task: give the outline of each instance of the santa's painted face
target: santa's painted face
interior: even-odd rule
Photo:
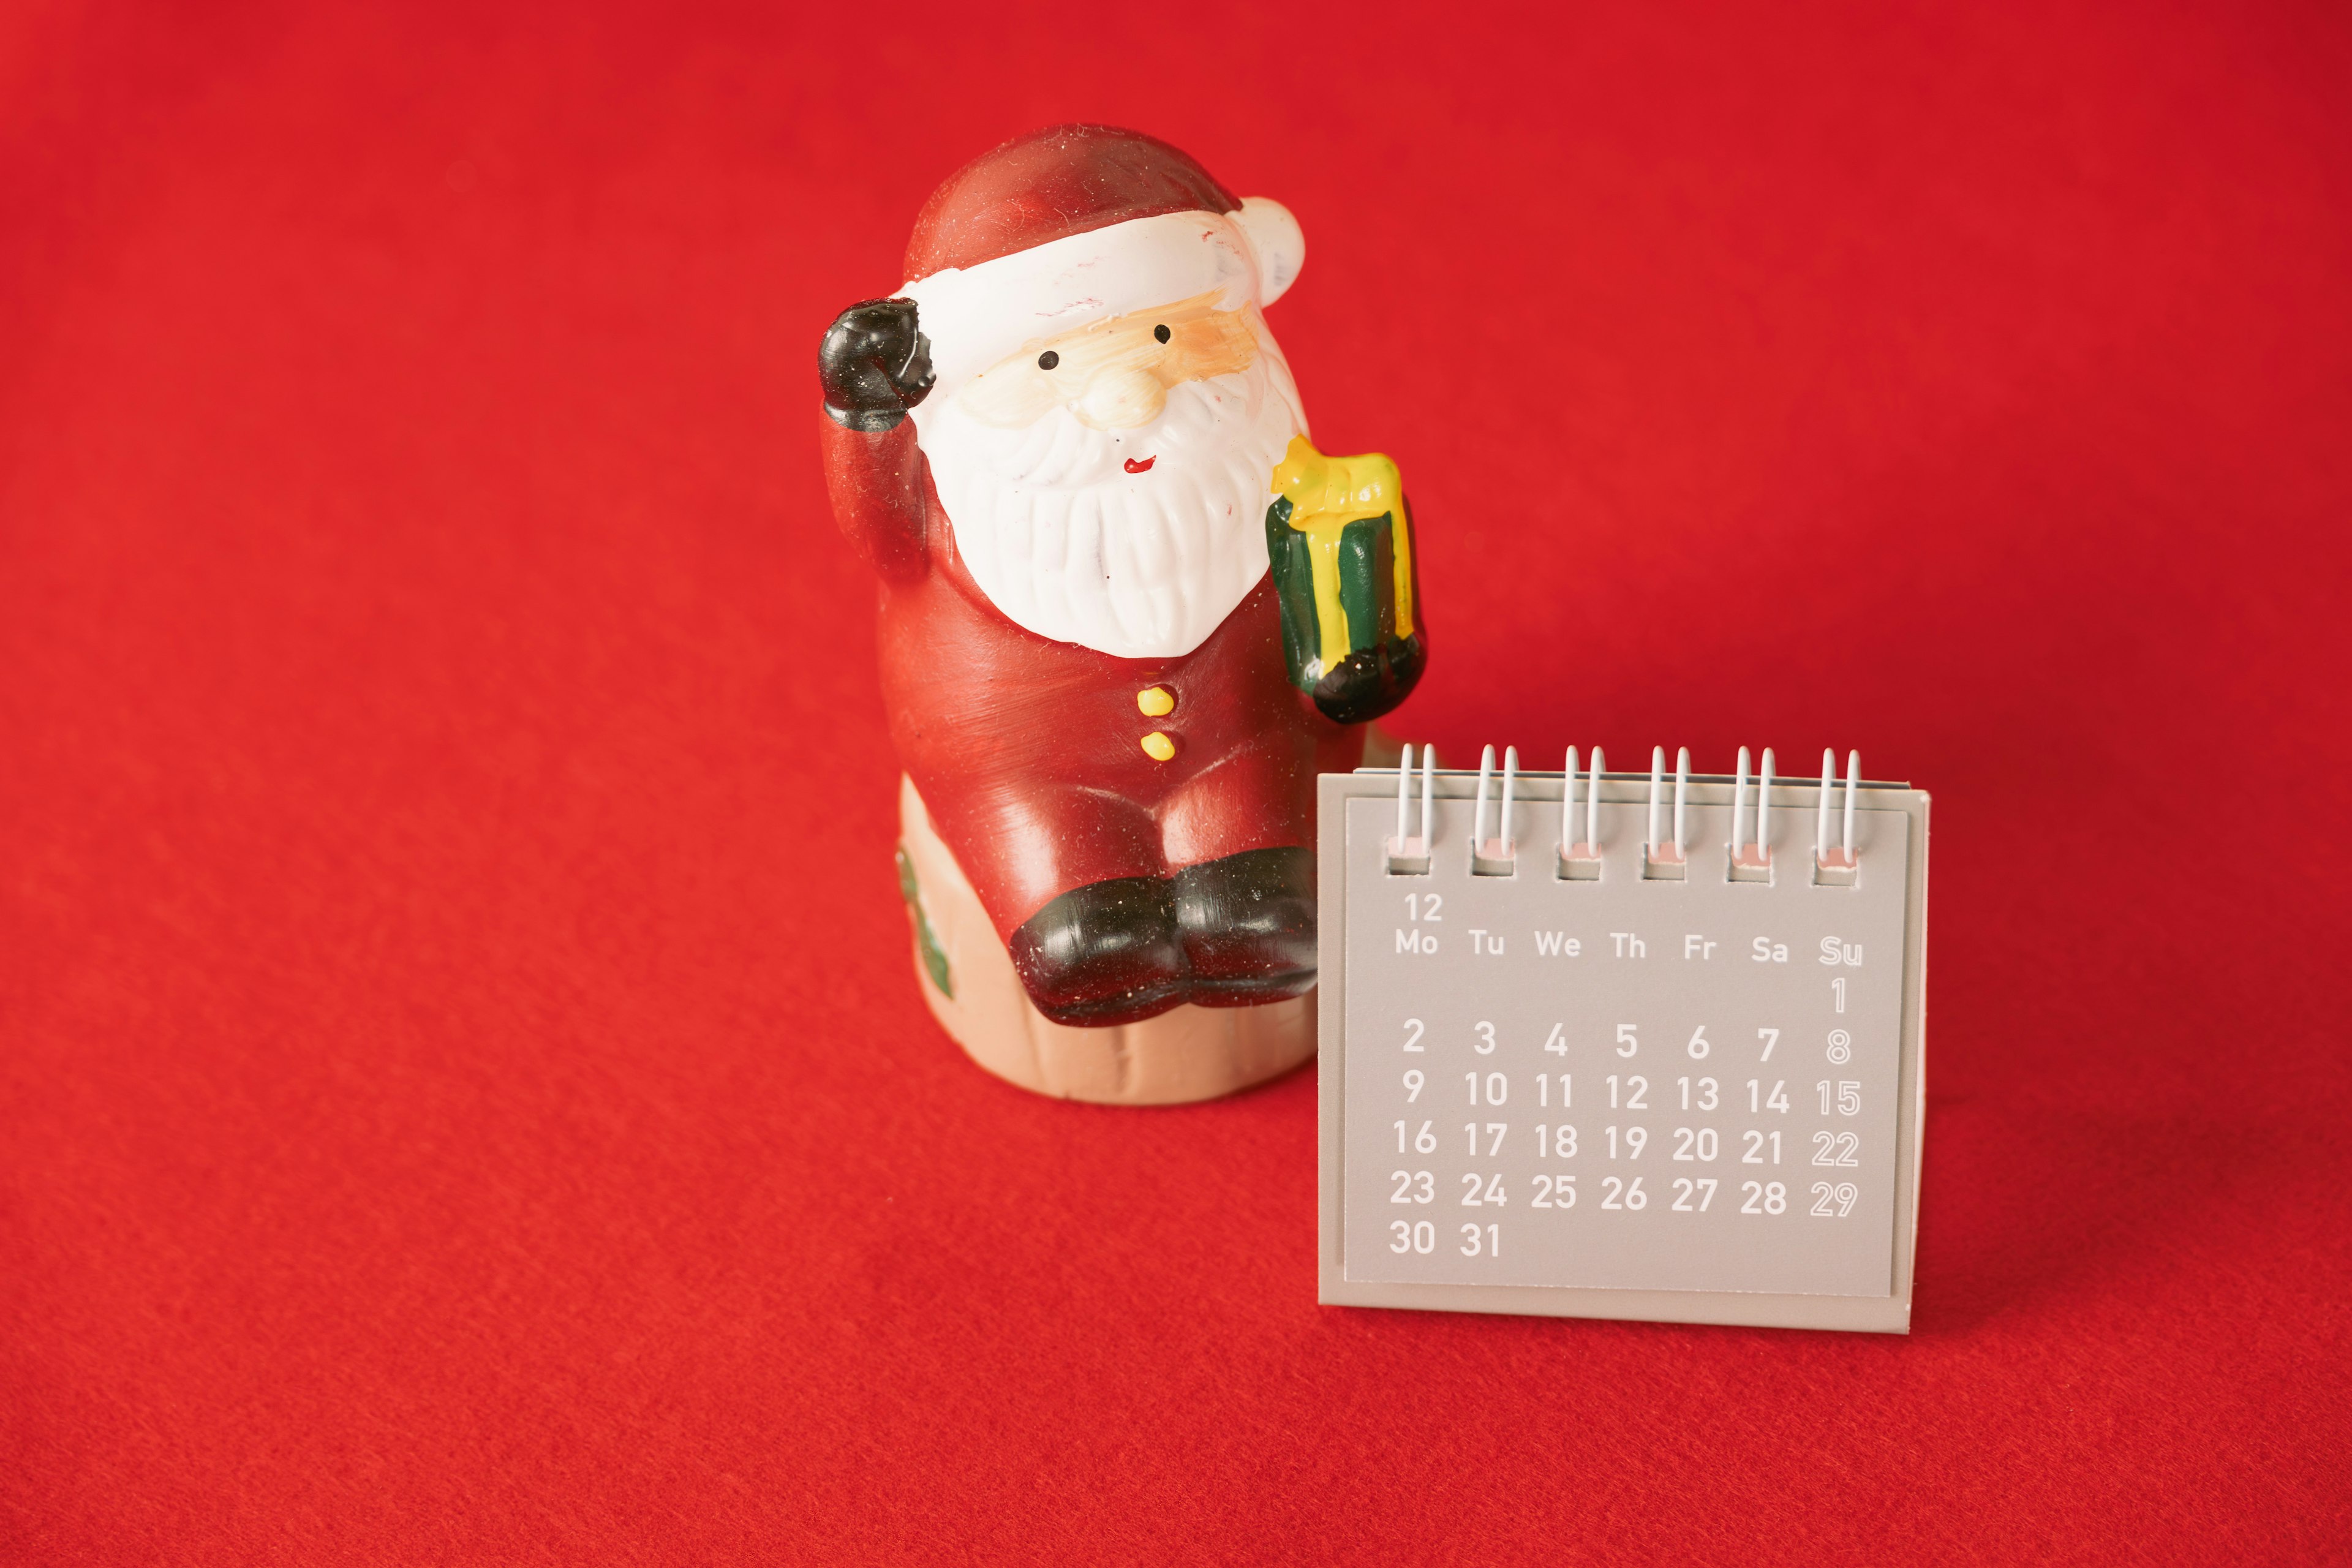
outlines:
[[[1171,386],[1246,371],[1257,356],[1263,323],[1253,305],[1220,310],[1218,294],[1211,293],[1173,305],[1107,319],[1074,331],[1026,343],[1019,353],[971,379],[959,397],[981,422],[1003,428],[1026,428],[1055,406],[1068,406],[1081,422],[1095,429],[1132,429],[1147,425],[1159,415]]]
[[[965,564],[989,600],[1015,623],[1039,635],[1127,658],[1172,658],[1197,648],[1267,572],[1265,529],[1272,471],[1306,425],[1287,367],[1255,303],[1220,309],[1226,296],[1213,292],[1041,339],[914,410],[919,437]]]

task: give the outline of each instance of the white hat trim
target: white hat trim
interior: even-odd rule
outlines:
[[[991,368],[1034,340],[1062,334],[1097,321],[1221,292],[1223,308],[1271,304],[1294,281],[1303,259],[1303,237],[1296,219],[1277,203],[1253,196],[1235,213],[1184,212],[1132,219],[1049,242],[968,268],[945,269],[903,286],[900,294],[917,301],[919,329],[929,338],[939,395],[950,395],[973,375]]]

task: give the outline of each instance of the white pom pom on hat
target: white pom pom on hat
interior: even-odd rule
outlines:
[[[1256,257],[1260,282],[1259,305],[1270,305],[1286,291],[1297,277],[1304,259],[1304,237],[1300,225],[1287,208],[1268,197],[1245,197],[1235,216]]]

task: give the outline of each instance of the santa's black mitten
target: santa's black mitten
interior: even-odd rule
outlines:
[[[1311,693],[1316,707],[1328,718],[1343,724],[1362,723],[1381,717],[1402,702],[1416,684],[1425,664],[1425,640],[1419,632],[1406,637],[1385,637],[1377,647],[1353,652],[1328,670],[1316,683]]]
[[[934,378],[928,338],[919,330],[917,302],[906,298],[863,301],[843,311],[827,331],[820,346],[819,369],[826,413],[838,423],[856,431],[884,432],[894,429],[931,388]]]

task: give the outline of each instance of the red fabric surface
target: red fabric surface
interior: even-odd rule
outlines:
[[[0,7],[0,1547],[8,1563],[2346,1561],[2352,1091],[2345,1037],[2347,519],[2352,494],[2352,24],[2333,6],[1621,7],[1396,17],[1240,7],[1006,16],[1000,9],[29,4]],[[1312,1074],[1224,1103],[1145,1114],[1045,1103],[985,1079],[932,1028],[916,994],[890,862],[895,773],[873,670],[871,581],[832,531],[810,431],[815,336],[840,305],[885,289],[932,184],[996,138],[1072,117],[1147,128],[1303,218],[1308,265],[1274,316],[1326,447],[1397,456],[1422,518],[1433,660],[1400,727],[1446,747],[1690,744],[1703,768],[1767,741],[1793,759],[1835,743],[1937,792],[1927,1134],[1915,1333],[1903,1339],[1339,1310],[1316,1306]]]

